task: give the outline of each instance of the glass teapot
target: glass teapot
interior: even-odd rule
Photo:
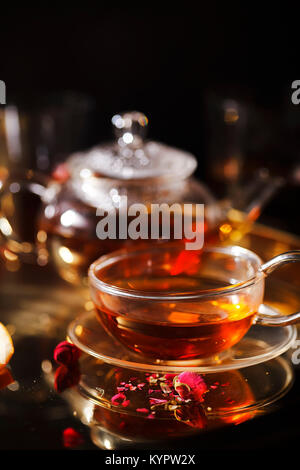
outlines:
[[[120,211],[126,202],[126,208],[137,203],[146,207],[150,214],[152,204],[165,204],[169,206],[177,202],[181,206],[188,203],[204,203],[205,219],[205,243],[237,242],[257,217],[264,202],[269,198],[280,182],[271,178],[266,174],[262,174],[238,197],[239,205],[231,201],[217,201],[206,187],[192,177],[197,165],[197,160],[192,154],[157,142],[145,140],[148,118],[140,112],[129,112],[113,116],[112,120],[115,136],[114,142],[96,146],[88,151],[71,155],[64,164],[57,168],[48,181],[30,171],[18,178],[10,176],[3,182],[1,203],[0,230],[6,240],[2,245],[2,253],[6,251],[6,258],[35,259],[39,265],[47,264],[50,254],[61,276],[66,280],[73,283],[81,282],[85,278],[89,265],[101,255],[120,248],[134,246],[138,243],[153,243],[150,237],[145,241],[116,235],[100,240],[96,229],[99,221],[108,214]],[[42,206],[34,231],[34,240],[24,242],[16,226],[14,200],[16,193],[25,189],[42,199]],[[34,221],[30,218],[26,225],[32,226]],[[256,197],[249,203],[250,196],[254,193]],[[164,241],[162,236],[159,241]]]

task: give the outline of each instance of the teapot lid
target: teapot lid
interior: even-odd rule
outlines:
[[[67,163],[69,170],[73,176],[80,176],[84,178],[91,176],[97,177],[107,177],[115,179],[131,180],[138,179],[162,177],[170,178],[175,177],[183,179],[192,174],[196,168],[197,164],[196,158],[190,153],[153,141],[144,140],[148,123],[147,117],[141,112],[134,111],[113,115],[112,121],[115,137],[115,141],[110,143],[102,144],[94,147],[87,152],[81,152],[74,154],[68,159]]]

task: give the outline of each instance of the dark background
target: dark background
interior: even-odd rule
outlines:
[[[251,111],[249,121],[253,128],[242,140],[241,149],[244,157],[243,176],[250,179],[253,169],[263,166],[291,181],[294,169],[300,159],[300,108],[291,103],[291,82],[297,78],[298,49],[297,42],[297,11],[283,2],[258,7],[246,2],[201,4],[196,8],[190,4],[161,5],[158,9],[143,6],[116,8],[105,6],[63,7],[58,8],[40,7],[4,8],[1,14],[0,42],[1,46],[0,72],[7,87],[7,100],[19,103],[25,99],[29,108],[54,92],[70,90],[90,95],[95,102],[95,114],[80,146],[86,147],[111,137],[110,117],[117,112],[136,109],[143,111],[150,119],[149,133],[150,137],[190,151],[197,156],[199,164],[197,175],[212,186],[217,194],[222,182],[213,180],[211,173],[214,158],[210,152],[211,142],[218,140],[218,134],[208,119],[208,107],[212,96],[238,99]],[[295,213],[299,190],[294,182],[283,189],[266,208],[262,221],[300,234],[299,220]]]
[[[275,2],[255,5],[251,2],[215,3],[198,2],[198,9],[185,2],[169,6],[162,4],[157,7],[91,7],[86,1],[83,7],[9,7],[1,5],[0,28],[0,79],[6,82],[8,100],[26,107],[29,111],[57,92],[70,90],[91,96],[95,103],[93,118],[79,146],[86,147],[111,137],[110,117],[116,112],[135,109],[145,112],[150,120],[149,133],[150,137],[187,150],[196,155],[199,163],[197,176],[213,187],[217,193],[222,182],[214,180],[210,174],[213,158],[210,152],[211,142],[218,137],[208,119],[207,107],[211,96],[233,98],[240,101],[249,110],[251,129],[241,141],[241,150],[244,156],[243,178],[250,178],[254,169],[264,166],[287,179],[287,184],[266,208],[261,221],[300,235],[299,213],[298,209],[300,190],[293,177],[300,158],[300,108],[291,103],[291,82],[300,77],[299,65],[299,15],[293,4]],[[227,434],[209,436],[202,442],[202,448],[252,449],[264,446],[270,449],[293,447],[298,441],[298,432],[296,415],[299,385],[287,398],[285,410],[269,417],[257,427],[256,421],[245,424],[242,433],[239,427],[228,430]]]

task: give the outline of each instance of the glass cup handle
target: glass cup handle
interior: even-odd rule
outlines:
[[[300,250],[295,250],[293,251],[285,252],[273,258],[262,265],[259,270],[262,273],[267,276],[271,273],[276,269],[288,263],[293,262],[300,261]],[[288,315],[278,315],[258,314],[257,318],[255,323],[266,326],[284,326],[294,324],[300,322],[300,312],[298,312]]]
[[[34,195],[42,199],[44,193],[47,185],[47,180],[44,176],[29,170],[8,176],[2,183],[0,194],[0,235],[3,241],[2,246],[17,256],[23,261],[28,262],[35,262],[38,257],[38,244],[36,238],[34,242],[28,242],[22,239],[12,221],[11,212],[11,205],[8,201],[10,196],[12,196],[22,190]]]

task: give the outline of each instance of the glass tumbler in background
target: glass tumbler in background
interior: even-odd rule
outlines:
[[[95,106],[92,98],[85,95],[72,92],[59,92],[43,95],[37,94],[31,98],[22,96],[17,96],[5,106],[1,106],[0,111],[0,189],[8,178],[24,181],[34,172],[35,176],[44,184],[48,176],[54,171],[56,176],[59,180],[65,178],[63,162],[70,153],[90,146],[95,118]],[[5,217],[1,218],[1,213],[10,215],[11,224],[19,235],[22,242],[22,247],[18,246],[16,250],[12,249],[11,253],[3,249],[2,253],[7,254],[4,260],[7,268],[14,271],[19,264],[17,257],[13,253],[21,250],[23,255],[29,260],[31,255],[30,250],[35,238],[35,225],[41,205],[39,194],[39,187],[37,183],[35,190],[26,190],[26,186],[15,182],[10,186],[10,192],[1,198],[0,214],[1,232],[8,236],[9,229]],[[3,237],[3,247],[5,242]]]

